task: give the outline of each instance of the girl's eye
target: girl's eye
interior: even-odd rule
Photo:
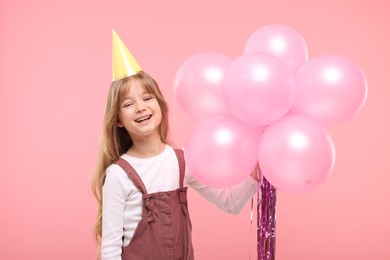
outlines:
[[[153,99],[153,97],[149,96],[148,96],[143,99],[146,101]]]
[[[126,103],[122,106],[125,107],[129,107],[134,104],[132,103]]]

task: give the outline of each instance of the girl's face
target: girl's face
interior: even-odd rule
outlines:
[[[120,105],[119,114],[119,120],[118,127],[123,127],[126,129],[132,140],[135,140],[143,138],[155,137],[159,137],[159,128],[162,117],[161,109],[155,96],[145,88],[141,82],[137,80],[133,80],[126,96]]]

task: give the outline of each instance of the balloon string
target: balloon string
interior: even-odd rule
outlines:
[[[269,183],[263,175],[262,177],[261,185],[259,185],[257,206],[258,212],[258,232],[257,236],[258,240],[258,260],[275,260],[275,253],[276,245],[275,247],[276,233],[276,188]]]
[[[262,219],[263,215],[261,211],[263,210],[262,203],[263,195],[265,194],[262,194],[263,183],[263,179],[262,177],[259,181],[257,197],[257,243],[258,249],[257,247],[258,255],[258,260],[264,260],[263,256],[264,256],[263,252],[263,248],[264,234],[262,234],[262,227],[263,227],[262,223]]]
[[[250,223],[249,236],[249,260],[251,260],[251,244],[252,244],[251,242],[252,234],[253,212],[253,196],[251,199],[250,219]]]

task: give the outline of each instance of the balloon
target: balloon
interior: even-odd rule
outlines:
[[[185,147],[186,162],[194,177],[206,185],[211,187],[224,188],[237,184],[249,176],[255,168],[257,163],[257,151],[260,134],[257,128],[250,126],[244,124],[230,115],[220,115],[199,121],[192,131],[186,142]]]
[[[333,141],[322,125],[311,119],[298,115],[290,115],[268,126],[264,131],[260,139],[258,156],[260,167],[264,175],[269,182],[278,189],[286,192],[299,193],[305,192],[314,189],[324,182],[332,170],[334,163],[335,155]]]
[[[222,88],[225,99],[231,113],[244,122],[253,125],[266,125],[283,117],[290,109],[294,100],[295,85],[293,73],[287,67],[283,62],[273,56],[263,53],[249,53],[241,56],[234,60],[229,67],[226,72]]]
[[[244,53],[257,52],[262,52],[267,53],[276,57],[283,61],[293,72],[295,71],[308,60],[308,50],[307,45],[303,37],[294,29],[284,25],[276,24],[270,24],[257,29],[248,39],[244,48]]]
[[[359,66],[354,62],[345,57],[333,55],[323,55],[311,59],[298,70],[295,75],[296,81],[296,95],[294,103],[291,110],[291,113],[304,115],[313,119],[325,126],[337,125],[348,120],[361,108],[365,101],[367,93],[367,83],[365,75]]]
[[[196,119],[226,113],[227,109],[222,93],[222,83],[225,72],[232,60],[230,57],[222,54],[210,52],[196,54],[189,58],[181,65],[176,74],[174,82],[174,92],[177,100],[182,109],[190,116]]]

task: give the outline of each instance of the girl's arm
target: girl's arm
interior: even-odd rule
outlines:
[[[258,167],[256,167],[253,174],[246,179],[240,183],[232,187],[224,189],[215,188],[211,188],[203,184],[193,177],[190,171],[187,168],[186,171],[185,180],[188,186],[191,186],[195,190],[203,197],[212,203],[226,212],[232,214],[238,214],[242,209],[245,205],[248,200],[257,192],[258,188],[258,181],[254,178],[258,177]]]
[[[110,166],[106,172],[106,176],[105,183],[103,187],[102,198],[103,202],[102,211],[102,241],[101,250],[102,260],[121,260],[121,256],[123,243],[122,241],[123,233],[123,223],[125,204],[126,197],[125,192],[125,188],[119,174],[115,169],[115,166]]]

